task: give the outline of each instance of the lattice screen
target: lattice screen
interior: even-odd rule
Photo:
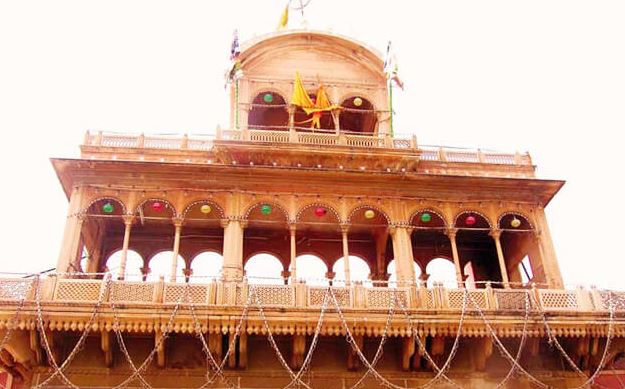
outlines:
[[[113,283],[111,293],[111,301],[118,302],[154,302],[155,284],[143,282],[135,282],[122,281]]]
[[[31,279],[18,279],[4,278],[0,280],[0,300],[20,300],[25,299],[28,295],[35,281]]]
[[[99,297],[101,288],[102,280],[85,280],[63,279],[57,280],[57,283],[54,298],[60,301],[97,301]]]
[[[324,298],[327,288],[321,287],[308,287],[308,306],[315,307],[322,307]],[[351,292],[350,288],[342,287],[332,287],[333,293],[340,307],[351,307]],[[331,295],[328,295],[327,307],[332,307],[334,304]]]
[[[167,283],[164,288],[163,303],[176,303],[180,301],[184,304],[188,303],[199,304],[207,304],[208,291],[209,285],[192,285],[186,286],[185,284]],[[185,293],[188,287],[188,295]]]
[[[369,308],[382,308],[386,309],[390,307],[393,298],[393,294],[396,293],[397,299],[395,303],[396,310],[401,306],[408,307],[408,295],[406,290],[400,289],[395,290],[381,287],[382,288],[366,288],[366,306]]]
[[[540,301],[543,308],[553,310],[577,310],[579,306],[576,293],[571,291],[551,290],[539,290]]]

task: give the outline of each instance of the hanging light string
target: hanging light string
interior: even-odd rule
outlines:
[[[41,302],[40,288],[41,286],[39,274],[36,276],[35,295],[35,302],[37,318],[37,325],[41,337],[43,341],[44,348],[49,362],[52,366],[54,370],[52,374],[45,380],[34,387],[36,389],[43,388],[57,376],[60,376],[63,382],[73,389],[81,389],[71,382],[64,372],[64,371],[78,354],[91,330],[97,315],[110,288],[112,278],[109,273],[105,278],[105,282],[103,287],[101,287],[97,302],[95,304],[89,319],[79,339],[70,353],[60,366],[59,366],[49,343],[48,337],[45,330]]]

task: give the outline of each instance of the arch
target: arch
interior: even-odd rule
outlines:
[[[142,269],[144,266],[144,260],[140,254],[132,249],[127,251],[126,267],[124,277],[125,280],[132,281],[141,281],[143,278]],[[113,277],[117,277],[121,263],[121,259],[122,249],[113,252],[109,255],[104,264],[105,268],[104,270],[110,272]]]
[[[392,259],[387,265],[386,272],[389,276],[388,281],[388,286],[396,286],[397,284],[396,264],[396,260]],[[413,269],[416,281],[418,280],[422,274],[422,270],[420,266],[416,261],[412,261],[413,263]]]
[[[287,104],[283,94],[274,90],[264,89],[253,95],[256,96],[252,99],[248,116],[248,127],[255,127],[268,128],[277,129],[285,130],[289,122],[289,114],[286,108]],[[266,96],[271,96],[271,101],[266,101]]]
[[[449,224],[445,217],[443,212],[435,208],[431,208],[420,208],[414,211],[408,219],[408,223],[411,225],[421,227],[447,227]],[[429,213],[431,216],[431,222],[423,222],[420,217],[425,213]]]
[[[457,288],[456,272],[454,263],[446,258],[438,257],[430,260],[426,265],[425,269],[428,276],[427,285],[429,288],[433,287],[435,282],[441,283],[448,288]]]
[[[367,204],[362,204],[364,205],[359,205],[353,208],[348,214],[348,219],[347,217],[348,222],[351,222],[353,218],[358,212],[362,210],[363,214],[368,208],[369,209],[376,211],[376,219],[379,214],[383,217],[387,224],[391,224],[391,219],[386,211],[382,210],[380,207]]]
[[[300,208],[296,214],[295,220],[298,221],[300,220],[303,213],[307,210],[314,207],[321,207],[325,208],[328,212],[328,214],[331,214],[335,216],[337,221],[340,223],[341,222],[341,218],[338,212],[335,208],[324,203],[318,202],[313,202],[315,203],[310,203]]]
[[[503,229],[511,229],[530,230],[534,230],[534,225],[529,217],[524,213],[516,211],[507,211],[498,216],[497,222],[498,228]],[[511,227],[510,223],[514,217],[521,221],[521,225],[518,227]]]
[[[257,253],[251,256],[245,261],[244,268],[246,276],[252,284],[283,284],[282,272],[284,271],[284,267],[282,261],[276,256],[272,254],[263,252],[261,253]]]
[[[149,217],[161,218],[166,217],[165,213],[157,212],[151,209],[149,209],[145,206],[158,202],[165,204],[164,210],[169,210],[170,217],[174,217],[179,216],[175,208],[170,201],[162,198],[158,198],[148,198],[139,203],[135,209],[134,214],[141,213]]]
[[[350,254],[349,256],[350,278],[350,282],[359,281],[369,285],[371,284],[370,277],[371,273],[371,269],[365,259],[357,255]],[[332,284],[339,286],[345,284],[344,258],[340,257],[332,264],[332,270],[335,274],[335,282]]]
[[[190,262],[191,277],[189,277],[189,283],[198,283],[200,284],[210,282],[220,277],[223,264],[223,256],[218,251],[207,250],[197,254]]]
[[[290,221],[290,215],[285,206],[279,202],[272,200],[264,201],[255,201],[254,203],[247,207],[243,217],[245,219],[249,219],[252,214],[256,208],[260,208],[263,205],[269,205],[278,209],[285,215],[285,221]]]
[[[463,210],[457,214],[454,218],[454,226],[462,228],[487,228],[492,229],[493,225],[489,218],[485,215],[479,211],[473,210]],[[466,215],[467,216],[473,215],[471,216],[477,216],[475,225],[472,226],[466,225],[465,220],[461,220],[461,217]]]
[[[184,209],[181,216],[185,219],[190,212],[194,215],[197,207],[197,211],[204,205],[208,205],[212,208],[211,213],[205,216],[217,216],[215,217],[221,219],[225,218],[225,213],[223,209],[219,204],[212,200],[208,199],[204,199],[200,200],[196,200],[188,204]]]
[[[162,250],[152,255],[148,261],[147,266],[150,270],[147,275],[147,281],[158,281],[161,276],[163,276],[166,282],[169,282],[171,275],[171,268],[173,255],[173,251],[169,250]],[[185,279],[184,271],[186,268],[186,261],[179,253],[177,262],[176,277],[177,282],[183,282]]]
[[[119,198],[111,196],[103,196],[92,199],[87,206],[83,209],[83,213],[85,213],[88,215],[111,215],[120,216],[126,214],[126,207],[122,201]],[[103,206],[108,203],[112,203],[110,204],[113,205],[113,212],[106,212],[103,210]],[[117,204],[117,207],[114,205]]]
[[[357,94],[346,98],[342,100],[340,105],[343,109],[339,112],[339,121],[341,130],[366,134],[374,134],[378,121],[374,105],[370,100],[361,95]],[[360,105],[356,106],[356,101],[360,100]]]
[[[297,279],[300,280],[305,280],[307,284],[324,286],[328,284],[326,276],[328,269],[327,263],[319,256],[311,254],[303,254],[296,257]]]

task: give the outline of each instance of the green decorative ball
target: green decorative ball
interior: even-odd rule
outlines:
[[[271,214],[272,210],[272,208],[270,205],[266,204],[262,205],[260,210],[263,215],[267,215]]]
[[[430,222],[432,218],[430,214],[426,212],[421,215],[420,220],[425,223],[426,223]]]
[[[114,211],[114,207],[111,203],[107,203],[102,206],[102,211],[107,214],[113,213]]]
[[[265,93],[263,97],[263,101],[266,103],[272,103],[273,101],[273,95],[270,93]]]

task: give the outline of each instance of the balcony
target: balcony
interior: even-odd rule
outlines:
[[[368,155],[375,154],[378,159],[387,158],[389,167],[398,161],[413,161],[405,167],[410,171],[417,171],[417,162],[420,172],[436,174],[484,175],[522,177],[533,177],[534,169],[530,155],[526,153],[506,153],[476,149],[467,149],[418,145],[415,136],[404,138],[369,136],[346,132],[299,130],[286,131],[263,129],[224,130],[218,128],[215,135],[188,135],[157,136],[120,134],[99,132],[95,134],[87,132],[81,149],[83,158],[101,160],[130,160],[187,163],[219,164],[218,157],[214,156],[216,149],[238,147],[264,147],[263,153],[276,153],[294,148],[302,148],[318,154],[333,152],[334,159],[341,160],[335,151],[342,151],[351,155]],[[228,164],[233,161],[221,161]],[[267,146],[271,146],[271,150],[267,150]]]

